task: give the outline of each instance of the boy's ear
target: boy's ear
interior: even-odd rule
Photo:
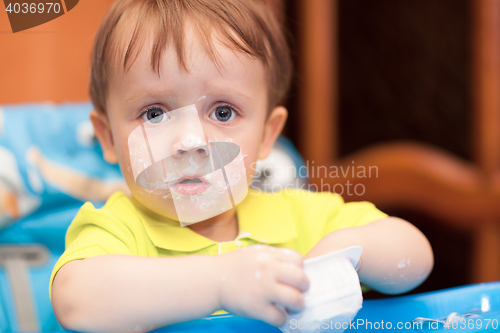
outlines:
[[[100,144],[103,151],[103,156],[105,160],[109,163],[114,164],[118,163],[118,159],[114,142],[109,121],[107,116],[104,112],[100,112],[96,110],[92,110],[90,113],[90,118],[94,128],[95,134]]]
[[[263,159],[267,158],[277,138],[281,132],[285,124],[288,114],[287,109],[282,106],[278,106],[273,109],[268,117],[264,127],[263,135],[258,155],[258,159]]]

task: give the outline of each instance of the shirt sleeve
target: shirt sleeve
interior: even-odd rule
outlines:
[[[387,215],[379,210],[371,203],[366,201],[345,203],[343,199],[339,194],[328,192],[297,191],[295,194],[283,195],[283,198],[289,202],[289,208],[293,216],[298,235],[297,241],[290,246],[304,255],[314,246],[325,236],[331,232],[345,228],[365,225],[371,222],[387,217]]]
[[[374,204],[365,201],[344,203],[342,199],[340,206],[333,210],[331,215],[326,224],[325,234],[339,229],[365,225],[376,220],[386,218],[388,215],[377,209]]]
[[[56,263],[51,275],[49,287],[49,294],[51,299],[52,293],[52,284],[56,274],[62,266],[73,260],[83,259],[106,254],[136,254],[134,236],[125,224],[114,216],[108,209],[95,209],[91,203],[86,203],[82,207],[68,229],[66,236],[66,250]]]

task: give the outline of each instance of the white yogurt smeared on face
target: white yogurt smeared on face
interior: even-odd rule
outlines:
[[[202,138],[195,134],[191,133],[187,135],[182,142],[183,147],[186,149],[202,146],[204,145],[204,142]]]

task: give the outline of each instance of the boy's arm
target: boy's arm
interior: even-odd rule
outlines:
[[[305,259],[314,257],[354,245],[360,245],[363,250],[360,265],[358,272],[361,282],[378,291],[389,294],[395,294],[407,292],[421,284],[431,272],[433,265],[433,254],[432,249],[426,237],[413,225],[401,219],[393,217],[387,217],[362,226],[340,229],[328,234],[305,255]]]
[[[276,326],[284,324],[285,316],[275,305],[281,305],[295,311],[299,311],[304,307],[302,294],[308,287],[308,282],[302,267],[302,256],[294,251],[281,251],[268,246],[253,246],[218,256],[198,255],[154,258],[124,255],[104,255],[69,262],[60,269],[55,277],[52,289],[52,303],[57,319],[66,329],[90,332],[144,332],[171,324],[200,318],[222,308],[238,315],[260,319]]]
[[[143,332],[169,324],[208,315],[218,307],[217,293],[213,291],[216,276],[212,270],[212,260],[207,256],[191,256],[183,258],[152,258],[123,255],[104,255],[72,261],[64,265],[56,275],[52,289],[52,303],[56,317],[65,328],[80,331],[123,332]],[[182,274],[183,283],[178,283]],[[198,302],[191,301],[196,297]],[[174,316],[167,315],[168,311]],[[176,300],[174,305],[172,300]]]

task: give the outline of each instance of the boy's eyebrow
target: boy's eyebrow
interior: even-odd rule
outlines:
[[[156,97],[165,96],[170,96],[173,94],[169,91],[164,91],[160,92],[142,92],[132,96],[126,99],[125,102],[127,104],[146,97]],[[207,94],[211,92],[216,94],[225,96],[230,95],[236,95],[241,97],[247,100],[248,101],[253,101],[250,97],[246,95],[230,89],[226,89],[218,91],[213,91],[215,90],[211,89],[207,91]]]
[[[219,92],[215,91],[215,94],[218,95],[226,96],[231,95],[236,95],[245,99],[248,101],[252,101],[252,99],[248,96],[246,95],[233,90],[228,89],[224,89]],[[213,94],[213,91],[209,91],[212,92]]]
[[[167,95],[167,96],[171,95],[170,91],[154,92],[153,93],[148,91],[149,92],[142,92],[132,96],[126,99],[125,102],[126,104],[142,99],[146,97],[158,97]]]

